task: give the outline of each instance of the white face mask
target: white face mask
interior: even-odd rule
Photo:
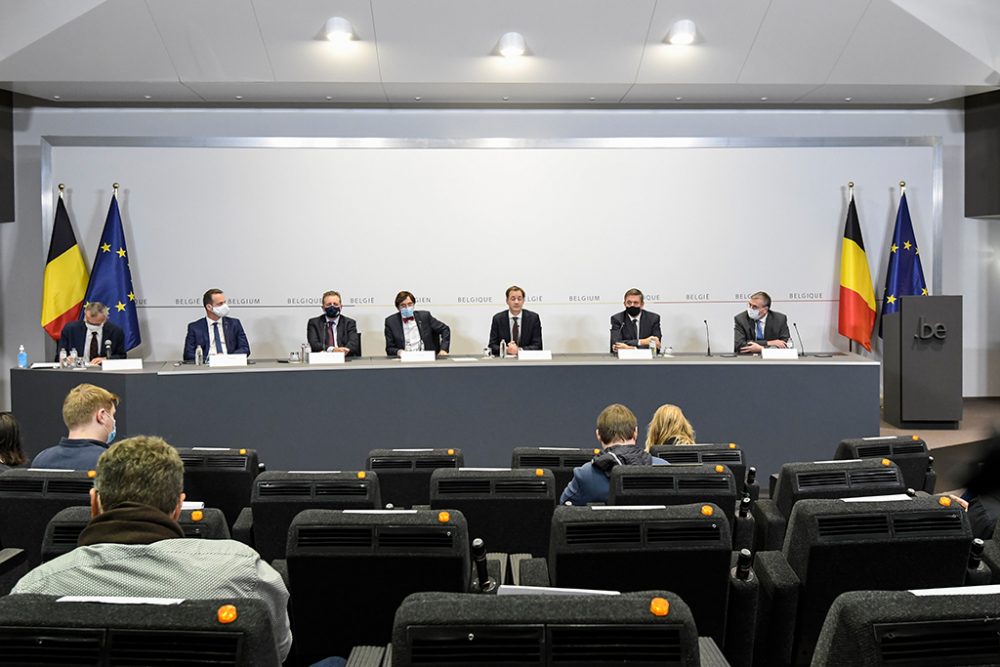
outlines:
[[[86,326],[88,333],[96,332],[100,333],[102,329],[102,325],[97,325],[86,322]]]
[[[762,317],[762,313],[760,310],[748,307],[746,311],[749,318],[754,321],[760,320]]]
[[[212,311],[217,317],[224,317],[228,315],[230,311],[230,309],[227,303],[224,303],[218,306],[213,306]]]

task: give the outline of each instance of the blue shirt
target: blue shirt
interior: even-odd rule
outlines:
[[[97,461],[101,454],[108,449],[108,444],[97,440],[87,439],[71,439],[63,437],[56,446],[45,449],[37,455],[32,462],[31,467],[36,468],[79,470],[91,470],[96,468]]]

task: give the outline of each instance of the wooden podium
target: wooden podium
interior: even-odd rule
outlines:
[[[883,415],[885,420],[900,428],[922,427],[927,428],[957,428],[962,418],[962,354],[963,340],[961,296],[908,296],[899,298],[899,311],[883,317]]]

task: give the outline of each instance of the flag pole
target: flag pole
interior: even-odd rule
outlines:
[[[854,184],[853,180],[848,182],[849,194],[849,204],[853,199],[854,197],[853,192],[854,188]],[[854,353],[853,340],[849,338],[849,353]]]
[[[65,184],[64,183],[60,183],[59,185],[58,183],[59,197],[61,199],[63,199],[64,195],[65,188]]]

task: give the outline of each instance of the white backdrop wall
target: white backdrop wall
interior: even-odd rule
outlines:
[[[360,321],[368,355],[381,349],[381,324],[396,290],[406,288],[431,301],[429,307],[454,325],[457,351],[478,351],[507,284],[516,281],[544,300],[533,307],[543,314],[547,346],[571,351],[603,349],[608,315],[619,306],[622,291],[635,283],[665,303],[649,304],[676,324],[668,337],[676,349],[700,349],[701,319],[713,322],[713,345],[727,348],[738,294],[763,286],[802,329],[808,348],[847,347],[834,332],[837,250],[843,225],[846,180],[856,180],[859,209],[878,290],[885,270],[884,246],[895,209],[898,179],[907,180],[911,208],[929,280],[940,284],[940,292],[965,295],[965,395],[1000,394],[1000,302],[998,291],[1000,235],[995,222],[963,219],[963,137],[960,110],[415,110],[77,109],[22,107],[15,109],[16,221],[0,225],[0,405],[9,405],[8,371],[21,342],[35,355],[47,344],[38,320],[52,191],[42,191],[43,146],[52,141],[52,170],[68,168],[75,152],[91,162],[94,176],[68,183],[73,220],[89,263],[107,208],[111,182],[118,181],[140,292],[146,357],[175,357],[186,321],[198,316],[198,306],[170,303],[170,298],[197,298],[208,284],[220,284],[236,299],[261,299],[262,309],[237,304],[260,357],[285,353],[301,340],[304,321],[317,307],[283,302],[281,298],[315,298],[329,286],[374,303],[353,305],[349,313]],[[530,204],[515,212],[474,200],[471,217],[450,197],[430,196],[456,190],[441,183],[416,194],[422,206],[409,206],[380,187],[385,180],[369,181],[364,197],[331,198],[341,183],[321,173],[300,173],[281,188],[259,188],[244,170],[214,171],[186,192],[163,186],[184,181],[185,174],[156,175],[157,165],[141,159],[123,164],[115,152],[146,149],[109,148],[103,166],[93,148],[112,136],[155,143],[165,137],[184,142],[221,137],[345,139],[372,136],[404,142],[412,140],[474,142],[502,136],[516,141],[645,140],[692,137],[819,142],[841,138],[939,137],[942,149],[941,242],[934,248],[929,148],[812,148],[846,155],[812,177],[789,167],[826,165],[814,158],[763,167],[751,158],[767,149],[729,148],[733,168],[712,181],[692,165],[711,158],[707,148],[677,164],[673,151],[658,151],[669,177],[625,161],[612,173],[584,174],[587,159],[580,157],[577,182],[561,170],[542,183],[516,181]],[[432,160],[489,158],[458,192],[497,192],[496,170],[503,162],[503,151],[426,149]],[[676,253],[677,249],[698,248],[692,273],[681,272],[673,261],[623,270],[622,257]],[[404,272],[397,261],[407,244],[464,267],[430,265]],[[579,235],[558,234],[550,224],[582,201],[605,207],[583,213]],[[404,221],[390,220],[397,235],[409,220],[433,223],[400,239],[391,237],[369,212],[399,213]],[[780,256],[782,270],[731,267],[768,253]],[[316,219],[336,221],[326,238],[303,238]],[[210,256],[240,270],[206,276],[203,259]],[[254,266],[264,252],[306,260],[306,268],[281,261]],[[514,271],[482,270],[471,258],[504,268],[512,250],[521,260]],[[225,225],[243,222],[234,247],[217,232]],[[490,295],[493,304],[458,306],[458,296]],[[294,151],[293,161],[325,159],[322,151]],[[381,160],[391,151],[355,150],[363,161]],[[59,137],[84,137],[91,147],[59,146]],[[789,299],[788,293],[822,293],[819,301]],[[619,167],[638,175],[642,190],[616,172]],[[722,303],[690,302],[686,296],[706,293]],[[612,197],[603,186],[610,179],[624,190]],[[569,302],[570,296],[599,296],[600,302]],[[434,174],[413,172],[406,177],[422,183]],[[533,151],[546,160],[557,159],[551,149]],[[184,205],[192,197],[212,215]],[[715,249],[693,245],[708,234]],[[352,275],[339,271],[336,262],[351,262]],[[527,160],[532,151],[516,150],[511,159]],[[457,174],[462,164],[454,161],[442,173]],[[573,254],[591,258],[591,265],[571,261]],[[235,262],[249,248],[253,262]],[[186,233],[192,224],[203,232],[199,236]],[[579,188],[588,179],[600,188]],[[259,151],[239,151],[248,160]],[[553,187],[561,197],[543,197]],[[745,215],[755,224],[739,225]]]
[[[221,286],[244,323],[257,357],[284,356],[304,339],[305,319],[317,313],[321,292],[337,288],[363,334],[366,354],[383,354],[383,322],[399,289],[407,289],[453,329],[453,353],[476,353],[484,347],[492,314],[503,309],[503,289],[514,282],[527,289],[529,306],[542,314],[546,348],[559,352],[599,352],[607,348],[609,315],[620,310],[624,290],[638,285],[647,293],[648,307],[664,316],[664,343],[679,352],[705,351],[707,319],[716,351],[732,348],[732,317],[756,288],[771,292],[775,309],[788,313],[814,351],[847,347],[836,331],[840,249],[848,179],[852,177],[874,266],[882,260],[891,237],[900,175],[908,181],[908,198],[924,257],[933,258],[932,209],[934,153],[933,146],[745,146],[733,147],[695,140],[683,149],[653,140],[622,142],[611,139],[596,148],[593,142],[529,142],[514,149],[468,141],[458,147],[428,148],[406,142],[371,142],[379,148],[283,147],[250,139],[245,147],[55,146],[51,152],[52,182],[70,185],[69,210],[93,211],[107,204],[110,183],[127,173],[120,197],[126,220],[144,345],[134,353],[153,359],[180,358],[185,322],[200,316],[200,294],[209,286]],[[76,224],[91,262],[103,217],[83,215]],[[933,276],[930,264],[924,271],[930,286]]]

